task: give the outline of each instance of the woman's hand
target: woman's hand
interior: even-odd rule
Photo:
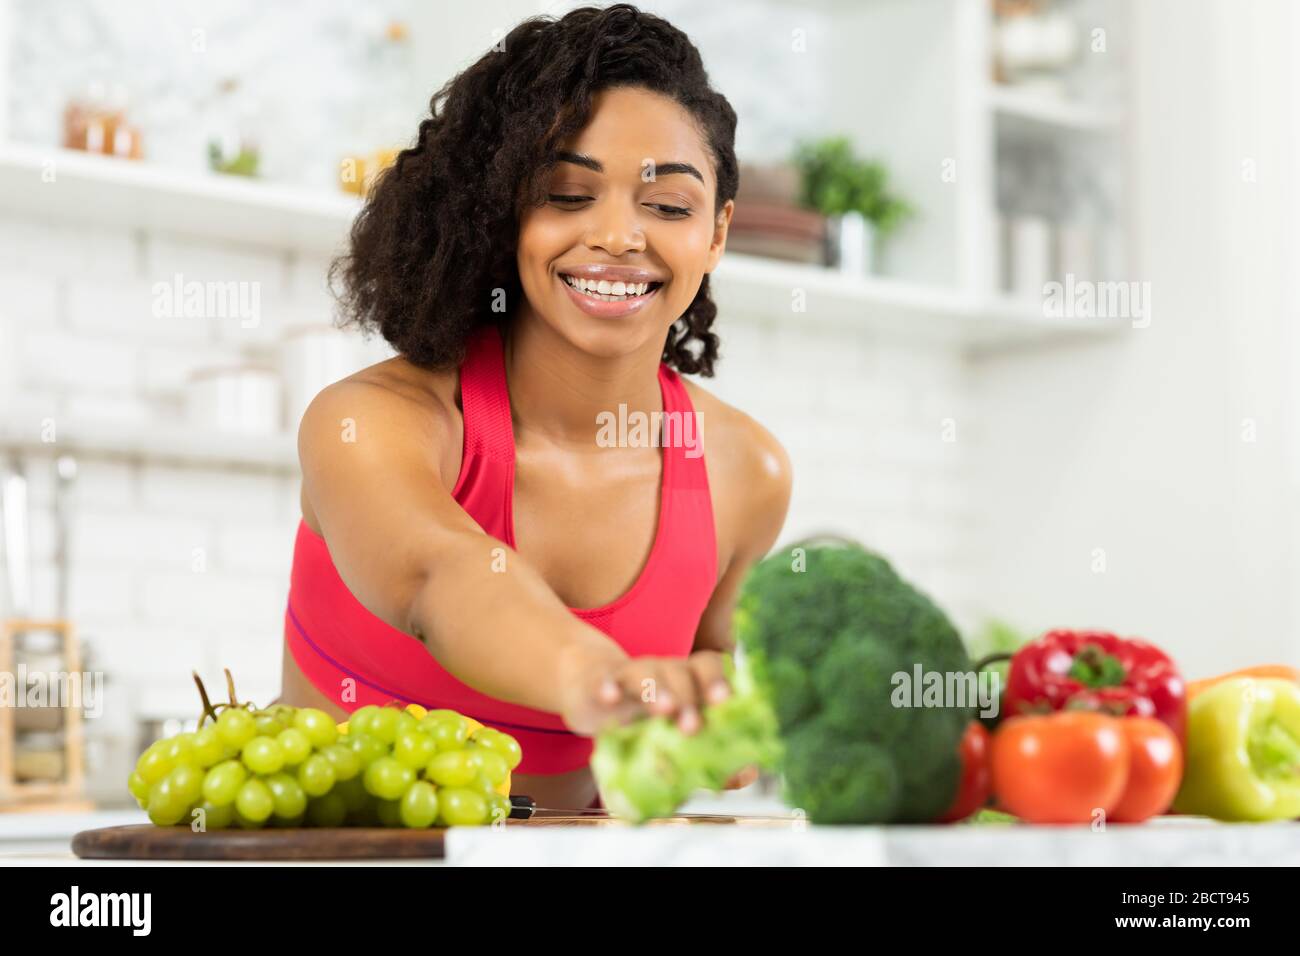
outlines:
[[[632,658],[603,654],[577,656],[567,670],[563,692],[564,705],[561,715],[568,727],[577,734],[593,735],[610,724],[624,723],[641,716],[663,715],[675,720],[682,731],[689,735],[701,727],[701,711],[706,705],[726,699],[731,694],[723,666],[723,654],[713,651],[699,651],[685,658],[644,657]]]

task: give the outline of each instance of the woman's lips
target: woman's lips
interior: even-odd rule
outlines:
[[[561,275],[557,275],[556,279],[576,306],[587,314],[601,318],[610,318],[621,317],[633,314],[645,307],[662,288],[661,283],[640,296],[627,297],[620,301],[608,301],[596,298],[579,291],[568,283]]]

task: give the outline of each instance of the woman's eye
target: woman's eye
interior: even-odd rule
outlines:
[[[664,204],[649,203],[645,204],[671,218],[684,218],[690,215],[691,211],[689,208]]]
[[[585,196],[552,194],[548,196],[548,201],[566,205],[574,205],[591,201],[593,197]]]

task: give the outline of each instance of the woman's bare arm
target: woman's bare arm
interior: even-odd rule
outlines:
[[[696,400],[709,403],[715,421],[723,418],[723,428],[713,431],[717,439],[709,449],[711,469],[720,486],[714,489],[715,525],[733,542],[729,555],[722,555],[722,575],[700,620],[693,649],[729,652],[734,649],[732,619],[741,588],[751,566],[766,556],[781,532],[788,512],[792,487],[792,471],[789,456],[777,439],[752,418],[708,396]]]
[[[683,715],[697,703],[694,689],[710,687],[720,675],[720,663],[698,654],[688,662],[649,658],[632,661],[612,639],[573,616],[536,571],[517,552],[482,531],[439,479],[439,450],[448,439],[447,418],[378,384],[352,379],[322,390],[304,415],[298,436],[304,488],[340,576],[363,606],[391,626],[420,638],[443,667],[476,690],[503,700],[560,714],[575,732],[592,733],[609,720],[622,720],[644,710]],[[647,675],[680,692],[642,704],[640,681]]]

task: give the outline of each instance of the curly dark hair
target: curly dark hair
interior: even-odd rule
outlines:
[[[641,87],[671,97],[696,119],[709,149],[717,180],[716,214],[737,192],[739,177],[734,148],[736,116],[728,101],[711,87],[699,53],[686,35],[663,19],[622,3],[605,8],[583,7],[560,17],[533,17],[520,23],[492,50],[443,86],[433,97],[415,141],[375,183],[351,230],[349,251],[331,263],[330,280],[342,307],[343,323],[380,333],[400,355],[425,368],[452,368],[463,359],[466,336],[477,326],[505,321],[493,302],[518,302],[524,296],[515,261],[521,211],[545,201],[546,176],[560,144],[587,125],[595,93],[615,87]],[[712,376],[719,337],[710,330],[717,312],[705,274],[695,298],[667,335],[662,361],[685,373]]]

